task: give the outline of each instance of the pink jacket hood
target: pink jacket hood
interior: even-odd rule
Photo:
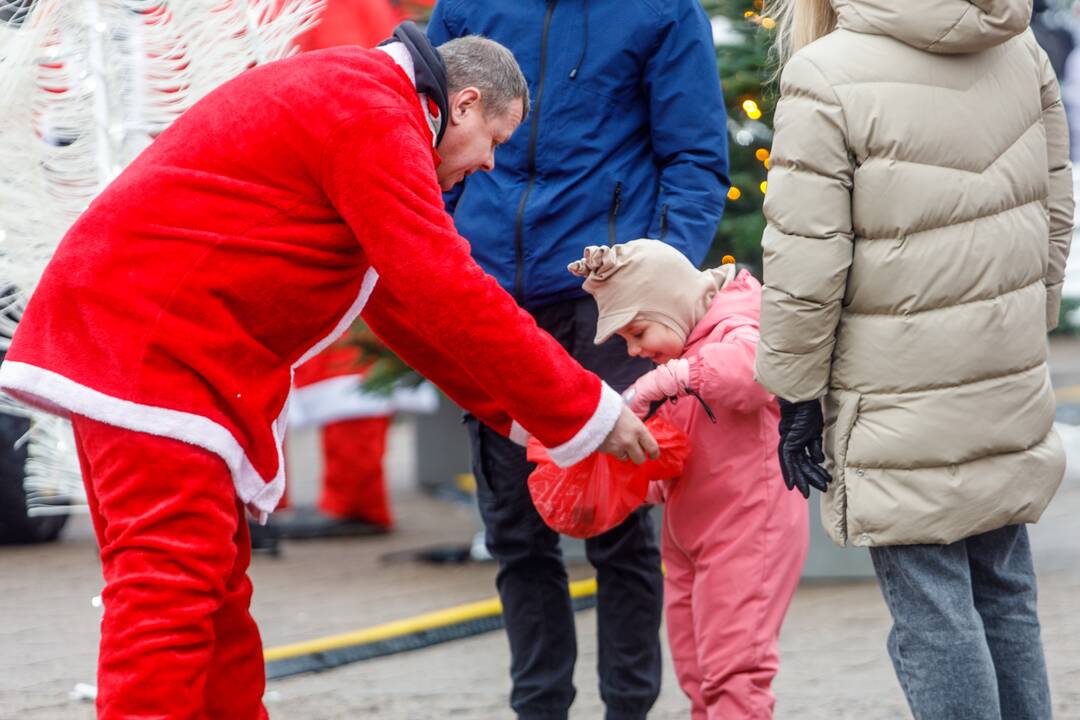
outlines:
[[[734,279],[724,285],[716,294],[704,318],[693,329],[686,343],[687,350],[696,343],[712,334],[718,325],[734,322],[741,325],[751,320],[756,326],[760,318],[761,285],[748,270],[741,270]]]

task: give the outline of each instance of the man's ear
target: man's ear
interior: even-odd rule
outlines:
[[[480,90],[476,87],[468,86],[453,94],[450,99],[450,119],[452,123],[456,124],[460,123],[469,112],[479,112],[482,99]]]

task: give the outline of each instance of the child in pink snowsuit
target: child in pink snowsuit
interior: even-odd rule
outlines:
[[[570,271],[586,277],[584,288],[593,295],[599,307],[597,344],[617,333],[627,341],[629,354],[651,358],[659,367],[639,379],[626,397],[634,410],[643,416],[654,402],[673,398],[658,411],[690,436],[691,448],[682,476],[651,489],[651,500],[666,502],[661,553],[666,566],[665,605],[669,641],[679,683],[691,701],[693,719],[771,718],[775,700],[770,687],[778,668],[778,639],[781,625],[800,576],[808,547],[808,512],[805,500],[785,488],[777,459],[779,411],[774,397],[754,381],[754,361],[759,332],[760,284],[746,271],[736,273],[734,263],[699,272],[680,252],[656,240],[637,240],[610,247],[587,247],[584,258],[570,265]]]

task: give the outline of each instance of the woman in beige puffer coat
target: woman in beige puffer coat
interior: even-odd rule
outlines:
[[[781,20],[777,32],[783,72],[766,201],[765,285],[756,369],[759,381],[785,401],[781,453],[814,483],[822,404],[824,408],[824,448],[832,478],[822,504],[823,525],[836,542],[868,546],[895,623],[889,642],[894,665],[916,717],[1044,718],[1050,713],[1035,604],[1035,582],[1024,523],[1037,521],[1063,477],[1064,455],[1053,424],[1055,404],[1046,363],[1046,331],[1056,325],[1073,212],[1066,120],[1051,66],[1029,30],[1030,0],[783,0],[765,8]]]

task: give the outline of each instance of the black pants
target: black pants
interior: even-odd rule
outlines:
[[[512,707],[520,719],[564,720],[575,695],[572,679],[577,652],[573,611],[557,533],[548,528],[535,510],[527,488],[527,477],[534,465],[527,462],[524,449],[471,418],[467,422],[471,439],[480,513],[485,524],[487,548],[499,563],[497,582],[511,649]],[[585,542],[587,557],[597,571],[599,680],[608,720],[644,718],[659,694],[661,669],[659,634],[662,599],[660,558],[651,521],[643,508],[631,515],[621,526]],[[553,335],[576,359],[621,392],[652,365],[646,361],[628,357],[624,343],[618,337],[597,348],[593,343],[597,319],[596,305],[590,297],[546,306],[534,314],[539,325]]]

